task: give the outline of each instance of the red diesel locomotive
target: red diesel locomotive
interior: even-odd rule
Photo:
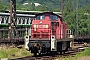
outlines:
[[[30,52],[35,54],[33,55],[37,55],[37,53],[40,54],[46,54],[50,52],[54,51],[62,53],[63,51],[67,51],[68,49],[69,47],[70,49],[70,42],[74,39],[71,39],[71,32],[68,28],[67,22],[66,24],[63,20],[62,22],[62,17],[61,16],[56,14],[52,12],[43,12],[45,13],[40,13],[36,15],[32,22],[31,33],[31,37],[28,37],[29,43],[28,41],[28,45],[27,43],[29,50],[32,51]]]

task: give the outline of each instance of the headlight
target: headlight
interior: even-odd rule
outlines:
[[[35,23],[34,28],[38,28],[38,24],[37,26]]]
[[[44,28],[48,28],[48,25],[44,25]]]

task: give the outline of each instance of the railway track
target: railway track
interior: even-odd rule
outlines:
[[[54,55],[49,54],[51,55],[38,56],[34,57],[35,56],[30,56],[21,58],[11,59],[9,60],[56,60],[56,59],[61,57],[64,58],[71,56],[73,57],[77,54],[82,52],[82,50],[83,52],[85,48],[88,48],[84,46],[77,46],[79,45],[78,43],[76,48],[76,46],[68,51],[61,55],[58,53]]]

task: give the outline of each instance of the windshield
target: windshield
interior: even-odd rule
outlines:
[[[45,15],[38,15],[36,18],[36,20],[44,20],[45,19]]]
[[[50,15],[50,20],[58,20],[58,16],[54,15]]]

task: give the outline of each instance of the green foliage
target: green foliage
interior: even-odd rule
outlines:
[[[22,9],[22,10],[34,10],[35,11],[35,10],[39,10],[39,7],[40,9],[44,10],[43,7],[40,8],[39,6],[37,7],[34,6],[33,4],[30,3],[40,3],[41,4],[41,6],[44,6],[47,7],[49,11],[62,11],[60,10],[62,7],[61,8],[62,0],[16,0],[17,5],[19,5],[19,8],[17,7],[17,9],[19,9],[19,10]],[[64,0],[64,5],[68,7],[65,7],[66,8],[65,10],[68,10],[68,12],[76,8],[75,7],[76,7],[76,0]],[[90,3],[90,0],[81,0],[80,1],[78,0],[78,3],[79,3],[79,7],[83,7],[83,6],[89,6],[90,4],[89,4]],[[7,9],[9,9],[9,5],[10,5],[10,0],[0,0],[1,3],[3,3],[3,4],[1,4],[0,6],[3,5],[3,6],[5,5],[5,6],[7,6],[7,7],[3,7]],[[28,3],[28,6],[27,5],[23,5],[24,3]],[[70,9],[69,7],[71,7]],[[35,9],[35,8],[37,8],[37,9]],[[33,7],[30,6],[33,6]],[[34,8],[34,9],[31,8]],[[27,8],[25,9],[25,8]],[[35,7],[35,8],[34,8]],[[41,10],[40,11],[41,11]]]
[[[4,58],[8,57],[8,55],[5,50],[0,50],[0,58]]]
[[[76,9],[74,10],[72,10],[72,6],[67,6],[71,4],[69,3],[71,2],[68,3],[68,1],[65,9],[64,20],[69,24],[69,28],[74,31],[72,32],[75,33],[75,29],[77,32],[77,23],[78,25],[78,35],[81,36],[81,35],[84,36],[90,35],[90,23],[89,25],[90,19],[89,21],[90,17],[90,6],[85,7],[85,6],[81,8],[78,8],[78,15],[77,13],[78,16],[77,17],[78,19],[76,19]],[[69,1],[72,1],[70,0],[69,0]],[[78,20],[78,22],[76,21]],[[67,9],[67,7],[68,7],[68,8]],[[75,6],[75,8],[76,8],[76,7]]]
[[[68,0],[66,4],[65,5],[65,10],[67,13],[71,12],[73,8],[72,1],[73,0]]]
[[[0,11],[1,11],[5,10],[3,9],[4,7],[2,3],[0,3]]]
[[[15,48],[11,48],[5,49],[7,48],[2,48],[0,51],[0,58],[14,58],[19,57],[30,56],[32,54],[30,52],[23,48],[21,49]]]
[[[79,58],[86,56],[84,57],[89,56],[90,56],[90,47],[86,48],[81,54],[76,54],[74,57],[70,56],[64,58],[62,57],[56,58],[59,60],[78,60],[78,58],[81,59]]]
[[[90,47],[89,47],[87,48],[86,48],[84,52],[79,55],[81,56],[90,56]]]

